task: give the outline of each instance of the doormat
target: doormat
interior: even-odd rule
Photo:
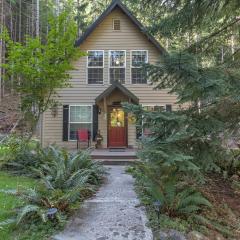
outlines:
[[[124,152],[127,150],[124,148],[109,148],[109,152]]]

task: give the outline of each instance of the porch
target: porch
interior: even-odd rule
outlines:
[[[117,82],[114,82],[104,91],[95,99],[96,109],[93,119],[93,139],[96,139],[97,133],[102,137],[101,146],[103,149],[110,148],[114,148],[129,149],[137,147],[136,140],[136,128],[135,123],[132,119],[124,110],[122,106],[122,102],[127,102],[135,104],[139,104],[139,99],[123,85]],[[102,153],[105,157],[107,153],[113,156],[119,155],[111,150],[109,152]],[[132,151],[127,151],[122,155],[128,155],[126,154]],[[123,153],[123,151],[120,152]]]

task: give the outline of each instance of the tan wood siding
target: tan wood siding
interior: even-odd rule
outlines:
[[[176,96],[168,94],[168,90],[153,90],[153,86],[145,84],[131,84],[131,77],[130,58],[131,50],[148,50],[148,59],[150,63],[156,63],[160,56],[158,49],[151,43],[121,10],[116,9],[110,14],[104,20],[92,33],[79,48],[83,51],[92,50],[104,50],[104,84],[100,85],[87,85],[87,56],[81,58],[76,62],[74,63],[75,69],[71,71],[70,88],[65,88],[58,91],[59,101],[62,105],[69,104],[88,104],[92,105],[95,104],[95,98],[103,92],[109,85],[109,61],[108,50],[126,50],[126,82],[125,86],[140,99],[140,104],[147,105],[159,105],[174,104],[176,100]],[[62,142],[62,108],[59,106],[58,114],[55,118],[52,116],[50,111],[45,112],[43,120],[44,124],[43,135],[43,141],[44,145],[54,142],[59,145],[71,148],[76,148],[76,142]],[[106,147],[107,135],[106,131],[107,131],[106,121],[101,114],[99,117],[99,127],[104,136],[104,143]],[[135,140],[136,134],[134,125],[130,124],[128,130],[128,139],[129,145],[135,145]],[[112,19],[121,19],[121,31],[116,31],[112,30]]]

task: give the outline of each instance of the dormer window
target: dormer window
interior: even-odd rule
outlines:
[[[122,30],[121,29],[121,23],[120,19],[113,19],[113,30],[118,31]]]

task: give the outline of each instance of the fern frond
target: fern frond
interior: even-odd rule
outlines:
[[[20,211],[17,217],[17,225],[25,219],[23,218],[27,218],[28,214],[39,213],[39,209],[41,209],[36,205],[28,205],[24,206],[21,210],[20,208]]]
[[[0,229],[1,229],[5,226],[16,223],[17,219],[16,221],[16,218],[10,218],[4,221],[0,222]]]

